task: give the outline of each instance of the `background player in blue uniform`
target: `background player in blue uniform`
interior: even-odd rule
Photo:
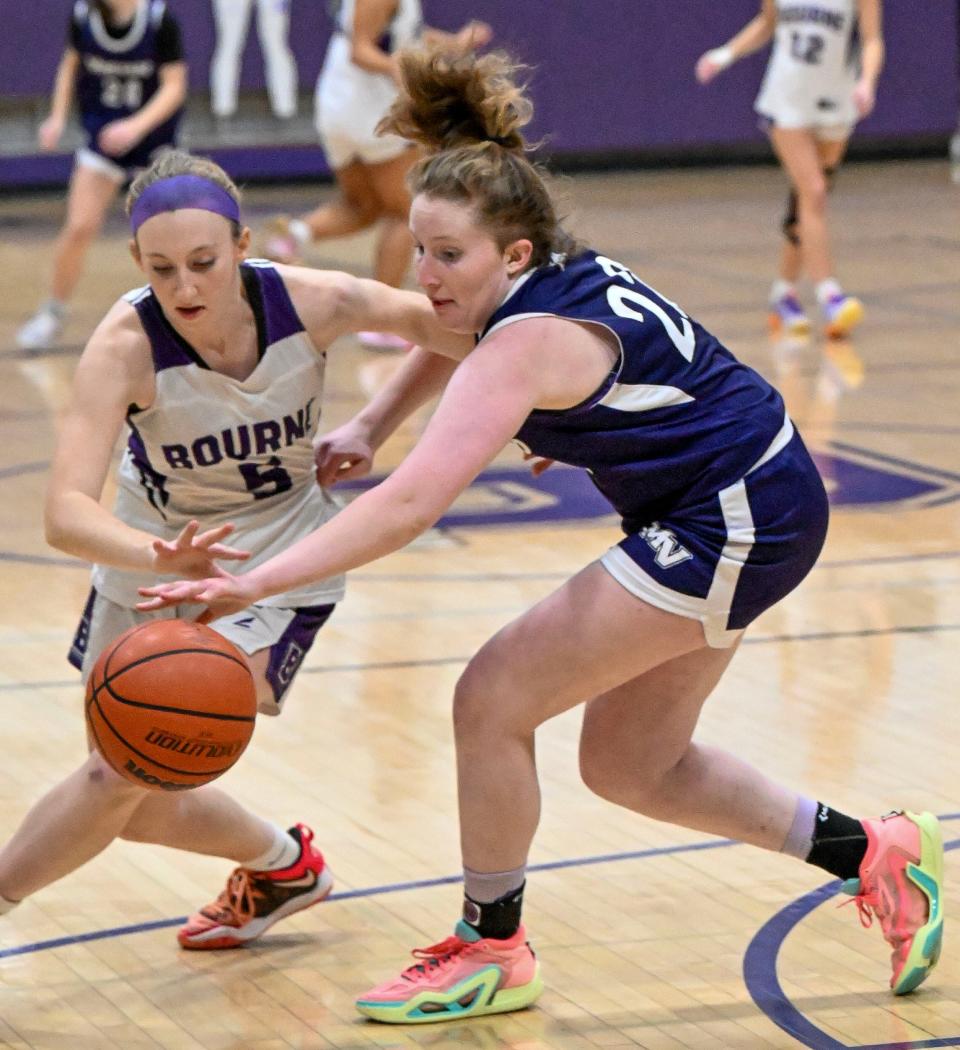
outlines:
[[[579,765],[586,784],[604,798],[648,816],[798,857],[847,880],[862,909],[875,912],[892,949],[894,991],[908,992],[924,978],[940,952],[942,848],[937,820],[929,813],[860,821],[779,786],[734,756],[691,739],[703,704],[729,663],[744,627],[801,581],[817,557],[826,530],[827,504],[822,482],[776,391],[671,302],[614,260],[577,246],[561,229],[540,172],[525,158],[521,129],[531,112],[504,55],[458,59],[414,52],[401,59],[406,88],[385,126],[433,151],[414,169],[411,225],[418,253],[417,276],[444,327],[479,339],[459,361],[429,365],[421,351],[413,353],[391,385],[352,421],[329,437],[321,475],[327,480],[365,470],[375,449],[424,390],[450,373],[441,401],[419,443],[393,473],[312,534],[247,573],[150,588],[143,609],[186,600],[207,602],[214,616],[239,609],[270,594],[361,565],[397,549],[432,524],[514,436],[532,453],[585,468],[623,519],[624,539],[495,636],[473,657],[456,687],[454,710],[465,891],[463,917],[452,937],[418,953],[420,962],[359,998],[360,1012],[385,1022],[424,1022],[518,1009],[534,1001],[542,984],[521,920],[525,865],[540,811],[534,740],[540,723],[585,701]]]
[[[78,151],[68,191],[66,220],[56,243],[48,296],[35,315],[17,332],[17,344],[24,349],[40,349],[55,344],[64,327],[66,306],[79,280],[85,255],[121,185],[137,170],[147,167],[156,149],[173,144],[187,89],[187,77],[178,25],[162,0],[79,0],[73,6],[69,24],[68,42],[56,74],[50,114],[39,130],[39,146],[46,151],[55,149],[62,135],[75,96],[86,144]]]
[[[94,332],[78,362],[71,399],[61,421],[45,506],[46,536],[56,548],[94,563],[94,586],[70,656],[87,674],[107,642],[146,615],[135,611],[137,583],[183,575],[207,576],[218,558],[262,557],[310,531],[333,512],[332,502],[316,484],[313,441],[321,412],[326,347],[357,328],[388,328],[414,341],[464,348],[471,342],[440,327],[425,297],[340,273],[243,261],[250,233],[241,223],[236,188],[218,166],[180,151],[167,151],[134,182],[129,195],[134,255],[150,284],[118,300]],[[246,810],[216,784],[171,794],[154,792],[120,778],[94,750],[81,765],[38,800],[0,852],[0,913],[72,871],[120,837],[229,859],[240,865],[217,900],[192,917],[178,934],[184,948],[238,947],[276,922],[328,894],[332,879],[303,824],[286,831]],[[245,616],[211,625],[248,653],[261,711],[276,714],[302,659],[343,589],[340,579],[251,608]],[[124,429],[128,438],[113,511],[100,504],[115,444]]]

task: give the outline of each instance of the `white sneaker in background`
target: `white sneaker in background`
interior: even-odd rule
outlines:
[[[16,333],[16,345],[22,350],[44,350],[57,345],[65,327],[66,311],[61,305],[49,302],[41,306],[37,312]]]

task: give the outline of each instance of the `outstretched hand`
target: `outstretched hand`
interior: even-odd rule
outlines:
[[[182,580],[138,589],[145,600],[137,603],[136,609],[145,612],[185,604],[207,604],[208,610],[199,618],[200,622],[207,622],[241,611],[255,602],[259,596],[249,582],[249,577],[235,576],[215,567],[216,575],[206,579],[189,581]]]
[[[338,481],[362,477],[368,474],[372,468],[374,453],[365,431],[350,421],[324,436],[315,446],[316,479],[321,486],[328,487],[333,486]]]
[[[153,554],[153,570],[159,575],[178,575],[192,580],[201,579],[215,575],[219,571],[215,560],[245,561],[250,557],[250,552],[224,545],[221,541],[234,531],[235,526],[228,523],[201,533],[199,522],[195,520],[188,523],[173,541],[155,539],[152,544]]]

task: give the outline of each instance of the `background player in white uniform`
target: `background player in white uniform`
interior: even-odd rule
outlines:
[[[491,38],[489,26],[471,21],[454,35],[423,27],[420,0],[340,0],[335,13],[335,26],[316,88],[316,123],[340,193],[339,198],[297,220],[276,220],[264,250],[267,256],[282,262],[295,261],[302,246],[317,240],[356,233],[380,221],[382,225],[374,257],[373,277],[398,288],[408,272],[412,250],[406,222],[411,200],[404,180],[417,155],[411,145],[395,135],[376,136],[376,128],[397,93],[395,52],[422,36],[460,50],[480,47]],[[365,345],[390,349],[406,345],[395,334],[367,332],[360,334]]]
[[[121,185],[136,171],[148,165],[155,150],[174,143],[179,115],[186,97],[187,79],[178,24],[161,0],[78,0],[71,10],[68,41],[56,75],[50,114],[39,130],[40,149],[54,150],[62,135],[75,94],[87,144],[78,151],[68,191],[66,220],[56,244],[48,299],[16,335],[21,349],[40,349],[54,344],[63,330],[67,304],[79,280],[85,255]]]
[[[47,539],[59,549],[94,563],[94,587],[70,655],[86,676],[107,642],[144,616],[133,609],[138,584],[167,576],[208,576],[217,558],[260,558],[290,545],[332,514],[332,502],[316,483],[313,441],[320,416],[326,347],[341,335],[366,326],[400,330],[408,339],[457,346],[469,341],[441,330],[425,297],[338,273],[242,262],[250,234],[240,223],[236,189],[217,165],[171,150],[134,182],[129,197],[134,257],[151,284],[119,300],[94,332],[77,366],[73,397],[61,425],[45,510]],[[228,858],[240,865],[220,898],[191,919],[178,936],[190,948],[231,947],[260,934],[274,921],[324,897],[332,881],[302,824],[287,832],[248,812],[213,784],[173,795],[145,790],[123,779],[93,750],[83,765],[38,801],[0,853],[0,911],[78,867],[119,837]],[[250,655],[261,711],[275,714],[300,662],[343,589],[343,578],[331,577],[272,599],[212,625]],[[126,421],[129,433],[114,512],[99,503],[115,442]],[[222,544],[231,533],[237,547]]]
[[[295,59],[289,45],[290,0],[256,0],[258,35],[264,59],[268,96],[272,111],[278,118],[287,119],[295,115],[297,108],[298,75]],[[254,0],[213,0],[216,29],[216,44],[210,67],[211,109],[215,116],[226,119],[236,113],[241,62]]]
[[[579,246],[558,227],[556,212],[519,131],[531,114],[503,55],[451,60],[412,53],[401,60],[407,91],[394,106],[387,127],[436,151],[415,168],[411,226],[418,251],[417,276],[444,327],[478,339],[456,367],[421,440],[398,468],[311,535],[249,572],[152,588],[145,609],[186,600],[208,602],[214,614],[227,614],[271,594],[369,562],[396,549],[433,524],[513,437],[535,454],[585,469],[622,519],[624,537],[603,556],[500,631],[474,655],[457,684],[454,707],[465,894],[463,916],[453,936],[419,953],[419,962],[357,1001],[361,1012],[384,1022],[427,1022],[518,1009],[533,1002],[541,989],[538,967],[520,921],[525,869],[540,811],[534,733],[545,720],[585,702],[579,766],[586,783],[604,798],[647,816],[795,856],[848,881],[862,908],[873,909],[893,950],[893,988],[900,994],[918,985],[936,962],[942,930],[942,846],[936,818],[928,814],[859,821],[776,784],[734,756],[692,739],[702,705],[728,665],[745,626],[799,583],[817,557],[826,530],[827,502],[822,482],[776,391],[684,312],[619,263]],[[320,476],[360,472],[419,384],[422,364],[416,353],[401,366],[391,387],[328,441]]]
[[[778,276],[770,292],[771,323],[789,334],[802,335],[809,331],[809,322],[797,296],[795,284],[803,269],[813,282],[828,335],[844,336],[860,322],[864,313],[861,301],[845,294],[834,274],[827,223],[827,195],[833,175],[841,160],[855,122],[874,109],[876,85],[884,60],[880,0],[763,0],[759,14],[724,45],[702,55],[695,68],[698,79],[705,84],[738,59],[753,52],[774,38],[774,46],[755,108],[764,121],[774,149],[792,185],[783,226],[785,239]]]

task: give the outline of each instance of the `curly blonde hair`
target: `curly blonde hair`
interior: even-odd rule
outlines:
[[[492,233],[500,248],[524,237],[533,243],[532,266],[547,264],[553,254],[575,255],[582,247],[561,228],[544,169],[527,158],[528,145],[521,131],[532,119],[533,107],[518,76],[527,69],[502,51],[485,54],[455,54],[440,48],[407,49],[398,55],[404,88],[376,129],[381,133],[392,132],[421,145],[427,153],[414,167],[410,176],[411,192],[473,205],[478,221]]]

